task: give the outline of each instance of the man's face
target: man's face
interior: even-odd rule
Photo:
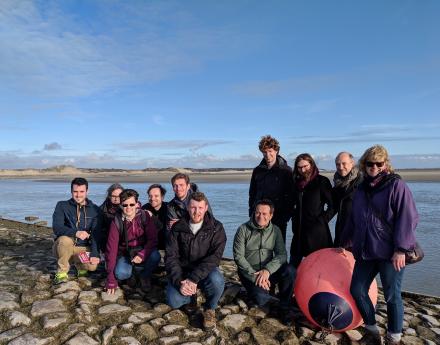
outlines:
[[[199,223],[203,221],[206,211],[207,213],[208,207],[207,203],[203,200],[199,202],[194,200],[191,200],[188,206],[188,210],[190,215],[191,223]]]
[[[111,203],[115,205],[119,205],[120,203],[120,194],[122,193],[122,189],[116,189],[109,195]]]
[[[272,148],[268,148],[263,151],[263,156],[268,166],[272,166],[275,163],[277,155],[278,152],[276,151]]]
[[[255,219],[255,222],[258,226],[263,228],[267,226],[271,220],[273,216],[273,212],[272,214],[270,208],[268,205],[257,205],[254,215]]]
[[[173,190],[178,199],[182,200],[185,199],[190,188],[190,184],[189,183],[187,184],[185,180],[186,179],[176,179],[173,184]]]
[[[72,197],[75,201],[77,203],[81,205],[84,204],[87,197],[87,189],[86,185],[78,185],[74,184],[72,187],[72,192],[71,190]]]
[[[301,176],[307,177],[310,176],[311,172],[311,164],[306,160],[300,160],[297,164],[296,168],[298,172]]]
[[[350,155],[343,153],[345,154],[338,155],[340,156],[336,159],[335,166],[336,164],[336,169],[340,176],[344,177],[348,175],[353,168],[354,164],[353,158],[352,160],[349,156]]]
[[[149,192],[148,194],[149,202],[154,209],[158,209],[161,207],[163,200],[163,198],[161,192],[159,188],[152,188]]]

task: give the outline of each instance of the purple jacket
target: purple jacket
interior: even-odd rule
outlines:
[[[418,215],[411,191],[403,180],[396,174],[394,178],[390,178],[384,185],[379,188],[371,190],[370,199],[376,211],[374,211],[368,200],[366,193],[366,183],[361,184],[354,196],[353,201],[353,205],[350,220],[345,227],[342,236],[341,243],[343,247],[352,247],[353,254],[356,259],[362,259],[367,260],[378,259],[389,260],[395,251],[399,250],[403,251],[412,249],[415,244],[415,231],[418,221]],[[380,212],[382,216],[391,227],[391,229],[383,223],[377,213]]]

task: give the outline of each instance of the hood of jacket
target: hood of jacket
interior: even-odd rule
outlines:
[[[287,162],[282,156],[278,155],[277,154],[276,160],[272,168],[275,167],[283,168],[284,167],[288,167],[288,163]],[[267,169],[267,170],[269,169],[267,163],[265,159],[263,158],[258,166],[258,168]]]

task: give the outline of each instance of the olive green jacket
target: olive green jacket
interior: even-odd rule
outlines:
[[[254,273],[260,270],[264,269],[268,270],[271,274],[275,273],[287,260],[287,254],[281,232],[279,228],[271,223],[265,228],[258,228],[251,219],[239,227],[234,238],[233,249],[234,259],[238,267],[239,273],[254,283],[256,279]]]

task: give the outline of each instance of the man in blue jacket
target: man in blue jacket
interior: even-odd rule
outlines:
[[[98,243],[101,230],[102,220],[100,209],[92,201],[87,198],[88,186],[87,180],[83,178],[74,178],[71,183],[71,192],[72,198],[66,201],[59,201],[56,206],[53,216],[53,229],[55,237],[55,242],[53,248],[54,255],[57,259],[57,272],[54,279],[54,284],[59,284],[68,281],[68,272],[72,262],[76,267],[78,277],[85,276],[91,271],[96,270],[99,261]]]

